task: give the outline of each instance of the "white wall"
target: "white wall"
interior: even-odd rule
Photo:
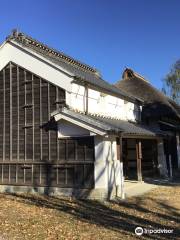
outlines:
[[[138,112],[138,107],[133,103],[125,101],[122,99],[117,97],[102,93],[102,92],[94,90],[90,88],[88,90],[88,112],[94,114],[98,114],[119,119],[125,120],[129,120],[136,121],[139,116],[137,110]],[[86,100],[85,87],[74,83],[72,85],[72,89],[71,96],[72,97],[68,96],[68,102],[71,107],[77,110],[81,111],[85,111],[86,109]]]
[[[109,197],[111,197],[111,194],[115,194],[112,192],[121,185],[122,177],[120,174],[121,173],[120,168],[120,162],[117,158],[116,137],[110,137],[106,138],[106,137],[95,136],[95,189],[102,188],[106,188],[109,193]]]
[[[57,64],[56,68],[52,66],[55,64],[50,64],[50,62],[42,57],[41,58],[38,54],[32,53],[34,55],[32,55],[25,51],[17,49],[19,48],[11,45],[12,44],[7,43],[0,47],[0,70],[2,70],[10,61],[15,63],[24,68],[45,79],[45,80],[49,81],[58,86],[66,90],[67,91],[71,91],[71,83],[72,79],[69,75],[68,77],[63,70],[58,67],[58,65]]]
[[[84,136],[90,136],[91,133],[87,130],[74,124],[73,124],[62,119],[58,123],[58,138],[67,137]]]

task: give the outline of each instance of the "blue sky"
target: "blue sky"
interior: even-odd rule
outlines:
[[[120,79],[124,68],[129,67],[133,69],[149,79],[152,84],[158,88],[162,88],[162,79],[168,72],[171,66],[180,56],[180,0],[50,0],[33,0],[29,1],[23,0],[17,0],[15,1],[1,1],[0,28],[0,41],[3,41],[13,28],[17,28],[31,36],[88,64],[100,70],[105,80],[113,83]]]

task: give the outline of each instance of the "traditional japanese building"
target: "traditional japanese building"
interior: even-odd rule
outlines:
[[[106,82],[97,70],[83,63],[32,38],[21,32],[14,31],[0,47],[0,142],[0,190],[7,192],[26,191],[53,194],[71,195],[79,197],[104,198],[122,195],[123,173],[123,168],[129,179],[136,179],[140,181],[147,176],[167,176],[167,170],[163,145],[163,139],[167,137],[167,133],[155,126],[151,127],[141,123],[142,108],[144,101],[138,97]]]
[[[180,106],[171,99],[166,96],[161,92],[152,86],[149,81],[137,73],[130,69],[125,69],[122,76],[122,80],[121,80],[115,84],[118,88],[135,97],[137,97],[143,100],[141,119],[142,124],[146,124],[147,126],[162,130],[167,133],[167,137],[164,140],[164,152],[166,156],[166,161],[169,175],[174,174],[179,167],[180,169],[180,145],[179,141],[180,133]],[[170,171],[172,166],[172,172]]]

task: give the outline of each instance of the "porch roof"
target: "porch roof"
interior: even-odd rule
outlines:
[[[90,114],[86,115],[84,113],[73,111],[75,110],[64,108],[63,107],[60,111],[56,111],[51,114],[57,122],[61,119],[64,119],[71,122],[88,129],[88,126],[95,130],[99,130],[103,133],[99,135],[113,134],[117,134],[123,133],[124,135],[139,136],[145,137],[145,136],[149,137],[164,136],[166,135],[166,133],[156,128],[150,128],[147,126],[127,121],[105,117]]]

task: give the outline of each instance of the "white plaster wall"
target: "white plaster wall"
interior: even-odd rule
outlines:
[[[77,110],[85,112],[84,111],[86,110],[86,105],[85,107],[86,102],[85,95],[85,87],[74,83],[72,83],[71,100],[70,106],[74,109]]]
[[[105,148],[105,144],[103,140],[103,137],[99,136],[95,136],[94,138],[95,150],[95,162],[94,167],[95,167],[94,171],[95,183],[95,189],[102,188],[108,190],[108,185],[107,170],[107,163],[105,160],[104,156]]]
[[[95,188],[103,188],[107,189],[110,195],[113,191],[115,189],[119,186],[121,185],[122,177],[120,174],[122,173],[120,167],[120,162],[117,158],[116,137],[103,137],[95,136]]]
[[[136,121],[138,117],[137,110],[138,112],[138,110],[137,106],[133,103],[125,101],[123,99],[103,93],[89,88],[88,91],[88,109],[89,113],[96,114],[105,115],[103,116],[113,117],[118,119]],[[69,105],[74,109],[81,111],[85,111],[86,109],[86,101],[85,90],[84,86],[81,86],[77,84],[73,83],[72,85],[71,100],[69,100]]]
[[[105,111],[105,108],[103,96],[102,97],[101,92],[93,90],[94,89],[88,89],[88,111],[92,113],[98,113],[103,115]]]
[[[58,122],[58,138],[67,137],[82,136],[82,137],[85,136],[89,136],[91,135],[89,131],[83,128],[71,123],[66,121],[62,119]]]

